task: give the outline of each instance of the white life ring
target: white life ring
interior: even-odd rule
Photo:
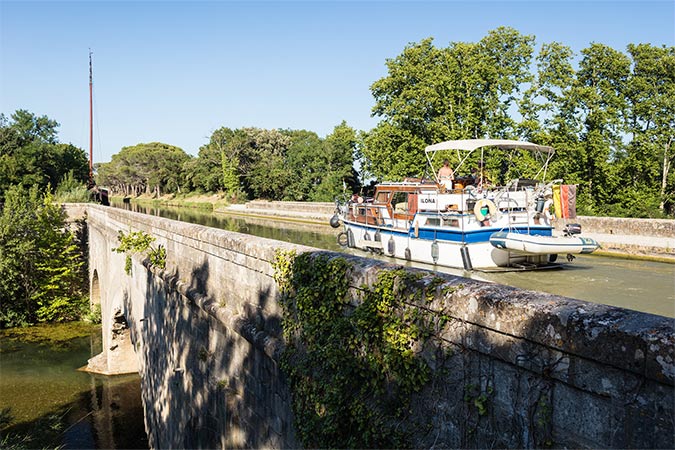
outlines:
[[[480,223],[487,218],[488,214],[484,214],[481,210],[485,207],[487,207],[489,212],[489,217],[495,218],[497,214],[497,208],[494,202],[488,199],[482,199],[477,201],[474,207],[473,211],[476,218]]]

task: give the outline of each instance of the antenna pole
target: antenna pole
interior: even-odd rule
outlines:
[[[93,171],[93,82],[92,59],[92,53],[90,48],[89,51],[89,95],[90,117],[90,127],[89,142],[90,146],[89,165],[89,182],[90,186],[94,186]]]

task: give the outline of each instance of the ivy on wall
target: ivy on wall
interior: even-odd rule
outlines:
[[[164,269],[166,266],[166,249],[159,244],[156,248],[151,245],[156,239],[150,235],[142,231],[130,231],[127,235],[119,229],[117,238],[120,243],[119,247],[111,249],[117,253],[123,253],[126,255],[125,264],[125,271],[127,275],[131,275],[132,265],[132,255],[146,253],[151,265]]]
[[[348,448],[405,447],[410,445],[404,425],[409,417],[411,398],[430,380],[430,368],[419,354],[440,318],[416,306],[434,298],[423,290],[408,288],[419,276],[403,270],[382,271],[373,286],[350,287],[348,274],[352,266],[344,258],[279,251],[275,260],[275,278],[282,292],[286,348],[282,357],[282,368],[289,377],[297,431],[304,446],[316,448],[337,447]]]

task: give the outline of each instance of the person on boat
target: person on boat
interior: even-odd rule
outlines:
[[[443,161],[443,166],[439,169],[438,174],[438,179],[441,185],[448,189],[452,188],[452,182],[454,179],[454,170],[450,167],[448,158]]]
[[[491,184],[491,180],[486,169],[485,169],[483,161],[479,161],[478,166],[476,181],[475,183],[478,188],[486,187]]]
[[[555,216],[550,212],[554,204],[551,191],[547,191],[544,196],[544,200],[543,207],[541,212],[537,212],[534,217],[534,223],[537,224],[551,225],[551,221],[555,220]]]
[[[471,185],[475,185],[478,177],[477,170],[474,166],[470,169],[470,173],[466,178],[466,184],[467,186]]]

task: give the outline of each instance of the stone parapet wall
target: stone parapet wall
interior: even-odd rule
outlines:
[[[645,219],[600,217],[580,216],[574,219],[564,219],[555,221],[554,224],[557,230],[561,231],[567,223],[579,223],[582,227],[583,236],[591,237],[597,240],[605,251],[613,251],[634,254],[656,255],[675,260],[675,220],[663,219]]]
[[[424,322],[436,321],[436,331],[429,340],[416,343],[418,354],[432,369],[431,382],[413,399],[412,442],[415,448],[539,448],[548,446],[574,448],[671,448],[674,444],[675,320],[668,318],[536,292],[470,280],[461,277],[409,269],[421,275],[415,290],[423,291],[432,285],[436,295],[425,294],[414,306],[427,317]],[[379,274],[393,268],[387,264],[355,257],[335,256],[351,260],[350,283],[360,291],[373,286]]]
[[[305,212],[310,213],[333,214],[335,207],[335,203],[331,202],[305,202],[283,201],[273,201],[256,200],[245,203],[246,209],[265,210],[284,212]]]
[[[650,219],[628,218],[601,217],[585,216],[579,216],[574,219],[563,219],[561,223],[577,223],[581,224],[583,229],[593,233],[597,233],[613,235],[638,236],[645,236],[669,238],[675,238],[675,220],[669,219]]]
[[[284,248],[284,243],[112,208],[89,206],[88,211],[91,271],[99,274],[103,309],[122,307],[126,316],[139,363],[148,437],[151,448],[296,448],[288,390],[277,363],[281,318],[271,266],[276,248]],[[167,265],[165,270],[150,267],[141,255],[134,256],[131,277],[124,272],[124,256],[112,252],[118,232],[143,231],[153,236],[167,250]],[[104,323],[111,314],[103,313]]]
[[[419,346],[415,352],[432,368],[432,380],[415,396],[412,412],[415,420],[407,424],[413,447],[613,447],[674,448],[675,320],[663,317],[457,277],[394,266],[370,259],[329,252],[92,204],[87,207],[90,233],[90,271],[98,274],[104,309],[122,304],[139,362],[148,433],[151,447],[216,448],[244,447],[299,448],[291,405],[292,393],[278,363],[283,349],[282,314],[272,264],[279,249],[346,259],[351,266],[349,284],[362,290],[371,288],[381,273],[396,268],[417,273],[420,290],[435,285],[433,296],[416,306],[424,314],[443,312],[444,320],[434,335],[434,345]],[[134,258],[131,277],[123,272],[123,256],[112,252],[118,231],[146,231],[168,250],[166,269],[150,268],[140,255]],[[104,311],[104,321],[112,315]]]

